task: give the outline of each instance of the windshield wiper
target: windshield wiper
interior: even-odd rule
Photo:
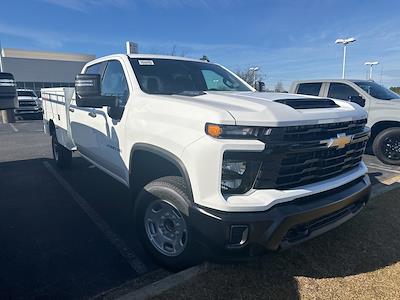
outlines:
[[[203,95],[207,94],[203,91],[180,91],[182,92],[171,93],[171,95],[177,95],[190,96],[192,97],[197,96]]]

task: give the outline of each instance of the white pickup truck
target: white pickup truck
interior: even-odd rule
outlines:
[[[373,81],[367,80],[355,80],[339,79],[324,80],[311,80],[297,81],[293,82],[290,91],[292,93],[332,98],[354,102],[365,108],[369,115],[367,126],[371,128],[371,137],[369,141],[371,143],[374,154],[383,162],[387,164],[400,165],[400,95],[397,94]]]
[[[133,55],[120,54],[100,58],[86,64],[82,71],[76,78],[75,88],[42,89],[45,131],[51,135],[54,157],[58,166],[65,167],[71,164],[71,151],[78,151],[83,157],[130,189],[134,206],[133,221],[146,248],[161,263],[171,268],[178,269],[193,264],[207,255],[222,256],[256,255],[265,251],[283,249],[314,237],[343,223],[358,213],[368,200],[370,192],[370,183],[362,157],[369,135],[366,112],[359,106],[345,101],[313,98],[288,94],[259,93],[234,74],[220,65],[194,59],[139,54]]]

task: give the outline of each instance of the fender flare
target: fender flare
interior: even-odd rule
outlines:
[[[132,167],[133,159],[133,154],[138,150],[150,152],[163,158],[170,162],[178,169],[182,176],[185,182],[186,186],[188,190],[188,196],[191,202],[194,202],[192,188],[189,175],[185,166],[181,159],[172,153],[164,149],[150,144],[144,143],[135,143],[132,148],[130,153],[129,172],[129,184],[131,184],[132,173],[134,168]]]

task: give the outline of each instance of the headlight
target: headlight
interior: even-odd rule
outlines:
[[[247,192],[252,188],[258,172],[260,166],[260,162],[253,153],[253,157],[248,157],[250,153],[230,152],[226,152],[222,163],[222,167],[221,190],[223,194],[242,194]]]
[[[222,125],[207,123],[205,127],[205,130],[207,134],[215,138],[238,139],[254,139],[270,135],[273,129],[267,127],[247,126],[226,125]]]

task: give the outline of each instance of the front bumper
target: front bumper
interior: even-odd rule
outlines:
[[[17,115],[34,114],[41,114],[43,113],[43,109],[41,108],[31,108],[27,109],[25,108],[23,109],[19,108],[14,110],[14,114]]]
[[[205,246],[215,255],[254,255],[266,250],[275,250],[284,249],[319,235],[336,227],[350,219],[360,212],[370,197],[371,184],[369,179],[366,175],[337,188],[317,194],[296,199],[289,202],[278,204],[263,212],[224,212],[193,205],[190,210],[191,226]]]

